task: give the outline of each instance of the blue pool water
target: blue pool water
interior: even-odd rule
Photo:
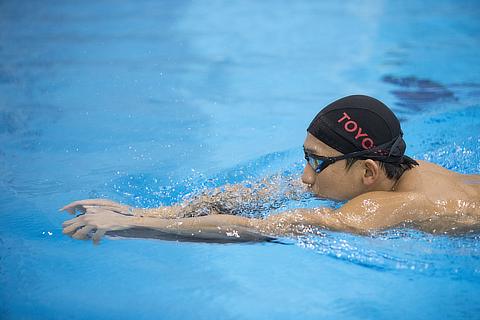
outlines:
[[[402,121],[409,154],[463,173],[480,173],[480,4],[476,1],[366,1],[338,2],[308,1],[79,1],[0,1],[0,319],[476,319],[480,319],[480,238],[476,234],[457,237],[433,235],[405,229],[392,230],[369,237],[330,232],[298,239],[282,239],[286,243],[226,244],[181,243],[152,240],[104,240],[99,247],[61,235],[61,223],[70,217],[56,209],[76,199],[104,197],[131,205],[151,207],[173,203],[204,187],[261,178],[275,173],[300,174],[303,165],[301,148],[307,124],[322,106],[341,96],[356,93],[374,95],[392,107]],[[331,203],[307,198],[303,203],[285,203],[285,207],[327,205]]]

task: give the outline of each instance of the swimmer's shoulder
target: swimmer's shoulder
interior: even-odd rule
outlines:
[[[404,172],[397,184],[395,190],[401,192],[425,192],[432,191],[432,188],[435,188],[435,184],[441,183],[445,187],[449,184],[454,182],[458,174],[439,165],[427,161],[417,160],[419,164],[411,169]]]
[[[405,172],[402,176],[397,186],[396,191],[403,192],[419,192],[429,197],[432,201],[443,200],[458,200],[479,201],[480,193],[480,178],[476,178],[472,175],[465,175],[447,169],[439,165],[426,161],[418,161],[419,165]],[[466,181],[471,181],[470,185],[466,185]]]
[[[455,176],[459,175],[458,173],[447,169],[437,164],[430,162],[422,160],[416,160],[419,164],[419,166],[413,168],[417,169],[421,169],[417,172],[426,173],[439,174],[446,175],[450,175]]]

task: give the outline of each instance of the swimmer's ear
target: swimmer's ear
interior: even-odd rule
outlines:
[[[378,164],[374,161],[370,159],[368,159],[364,161],[363,174],[362,178],[363,182],[364,185],[369,186],[375,183],[377,180],[379,176],[380,172],[380,168]]]

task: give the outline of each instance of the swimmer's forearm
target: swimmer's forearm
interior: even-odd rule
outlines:
[[[208,238],[213,236],[218,237],[236,237],[241,238],[243,235],[249,238],[254,234],[266,236],[273,236],[298,235],[310,231],[314,227],[320,227],[337,230],[341,230],[345,227],[335,219],[329,218],[328,214],[332,210],[325,208],[314,210],[299,209],[271,216],[266,219],[259,219],[230,215],[214,215],[190,218],[168,219],[164,219],[149,217],[137,217],[132,220],[131,228],[143,228],[155,230],[161,233],[186,237],[193,237],[199,239]],[[322,213],[327,215],[322,217]]]
[[[191,218],[166,219],[155,217],[140,216],[126,217],[121,218],[123,222],[119,230],[109,230],[108,235],[141,238],[178,239],[188,240],[229,242],[234,241],[261,241],[268,240],[268,236],[272,236],[272,228],[268,227],[266,220],[254,219],[230,215],[213,215]]]
[[[255,227],[257,219],[251,219],[242,217],[227,215],[213,215],[193,218],[167,219],[148,217],[127,217],[120,230],[113,230],[108,232],[109,235],[116,236],[140,238],[154,238],[168,240],[193,241],[222,242],[268,241],[274,239],[270,236],[262,233]]]
[[[164,219],[149,217],[135,218],[132,227],[137,227],[155,229],[161,232],[187,236],[201,236],[202,233],[207,234],[221,234],[230,233],[236,230],[250,229],[250,231],[256,231],[255,225],[259,222],[258,219],[252,219],[238,216],[228,215],[212,215],[208,216],[196,217],[188,218]]]

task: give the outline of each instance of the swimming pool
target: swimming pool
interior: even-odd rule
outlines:
[[[357,1],[346,3],[256,1],[219,2],[83,1],[81,5],[56,1],[0,2],[0,319],[177,319],[285,319],[480,318],[480,240],[478,234],[459,237],[435,236],[401,228],[369,237],[330,232],[297,240],[285,239],[285,245],[269,243],[228,245],[140,240],[106,240],[98,247],[61,235],[61,223],[69,217],[56,210],[74,199],[105,197],[135,206],[153,206],[172,203],[204,186],[243,181],[276,173],[299,173],[303,164],[301,147],[308,122],[327,102],[352,93],[370,94],[391,105],[402,120],[408,154],[466,173],[480,172],[480,109],[479,4],[475,1],[429,1],[423,2]],[[322,201],[309,199],[305,205],[319,205]]]

